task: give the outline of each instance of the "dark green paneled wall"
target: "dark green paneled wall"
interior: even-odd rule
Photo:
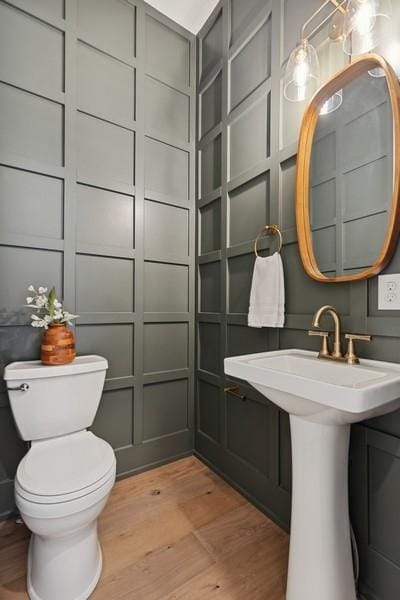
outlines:
[[[400,363],[400,321],[398,312],[380,312],[377,307],[377,280],[335,285],[316,283],[305,274],[299,258],[296,240],[294,190],[298,128],[305,105],[288,103],[282,96],[281,82],[287,56],[298,40],[301,23],[321,4],[321,0],[250,0],[222,0],[200,33],[198,39],[198,147],[199,169],[198,212],[197,414],[196,451],[284,527],[289,528],[291,476],[289,417],[241,381],[241,389],[248,399],[244,402],[222,392],[225,385],[233,383],[224,377],[223,357],[280,348],[305,348],[317,350],[318,341],[307,336],[313,312],[323,304],[332,303],[342,314],[344,331],[372,333],[373,342],[359,347],[360,356]],[[398,508],[400,501],[400,416],[400,411],[353,428],[350,475],[352,516],[361,555],[360,589],[369,600],[396,600],[400,595],[400,525]],[[283,330],[247,328],[247,312],[254,258],[252,241],[265,223],[279,223],[284,237],[283,255],[286,286],[286,324]],[[344,65],[346,59],[339,45],[330,44],[323,30],[313,41],[318,48],[324,79]],[[399,249],[386,272],[400,272],[400,253]],[[267,253],[275,248],[273,239],[265,239],[262,246]],[[396,4],[395,24],[400,24],[399,8]]]
[[[55,285],[70,311],[80,313],[76,333],[78,354],[97,353],[108,357],[110,367],[101,404],[93,429],[115,447],[119,475],[125,475],[191,451],[193,446],[194,265],[195,243],[194,181],[195,165],[195,37],[139,0],[66,0],[38,1],[14,0],[0,4],[0,364],[38,357],[40,333],[27,326],[28,318],[21,310],[29,283]],[[0,517],[13,509],[13,478],[17,463],[27,449],[16,434],[3,382],[0,389]]]

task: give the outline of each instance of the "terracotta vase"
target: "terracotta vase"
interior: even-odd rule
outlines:
[[[67,364],[73,361],[76,355],[75,348],[75,339],[72,331],[66,324],[54,324],[49,326],[49,329],[45,330],[43,334],[41,346],[41,360],[43,364],[50,365],[60,365]]]

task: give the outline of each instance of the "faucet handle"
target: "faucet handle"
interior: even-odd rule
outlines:
[[[353,340],[370,341],[372,340],[372,336],[371,335],[363,334],[352,334],[348,333],[344,335],[347,340]]]
[[[316,336],[321,337],[323,338],[322,343],[322,345],[319,353],[319,357],[324,357],[329,356],[328,339],[330,333],[328,331],[318,330],[309,330],[308,333],[309,336]]]
[[[359,364],[359,360],[355,353],[354,341],[358,340],[361,341],[371,341],[372,338],[371,335],[351,334],[345,334],[345,337],[348,341],[348,346],[347,351],[345,355],[345,359],[348,364]]]
[[[330,333],[329,331],[317,330],[309,330],[308,333],[309,336],[315,336],[324,337],[328,337]]]

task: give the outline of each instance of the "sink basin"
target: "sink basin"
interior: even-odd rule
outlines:
[[[234,357],[225,359],[225,373],[246,380],[261,393],[290,414],[306,417],[310,421],[328,424],[337,424],[353,423],[390,412],[400,406],[400,365],[364,359],[361,364],[352,366],[318,358],[316,353],[302,350],[284,350]]]
[[[318,358],[316,353],[292,349],[225,358],[225,374],[247,381],[262,394],[290,415],[292,447],[292,505],[290,549],[286,600],[356,600],[357,596],[353,572],[348,501],[348,454],[351,423],[387,413],[400,407],[400,365],[364,359],[360,365],[348,365]]]

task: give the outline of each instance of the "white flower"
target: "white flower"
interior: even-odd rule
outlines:
[[[43,296],[38,296],[36,299],[36,306],[39,308],[41,308],[45,306],[47,302],[47,298]]]
[[[30,317],[32,326],[38,328],[42,327],[46,329],[53,323],[63,323],[67,322],[71,319],[75,319],[79,315],[73,315],[63,310],[63,304],[55,296],[56,292],[54,287],[52,287],[50,292],[48,292],[48,287],[40,286],[37,291],[32,284],[27,288],[33,294],[26,298],[26,307],[30,308],[36,311],[36,314],[31,314]]]
[[[40,320],[35,320],[32,322],[32,326],[37,328],[41,328],[42,327],[46,329],[48,329],[48,323],[44,320],[38,319]]]
[[[31,324],[32,326],[38,328],[44,327],[46,330],[48,327],[48,323],[45,319],[41,319],[41,318],[34,314],[30,316],[32,320]]]

